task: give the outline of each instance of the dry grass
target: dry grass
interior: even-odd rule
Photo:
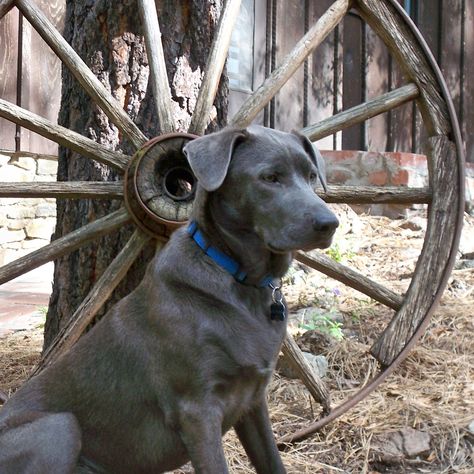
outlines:
[[[9,395],[26,379],[39,360],[39,358],[43,342],[42,329],[38,327],[34,330],[26,332],[22,331],[17,332],[9,336],[0,339],[0,389]]]
[[[458,270],[453,273],[450,285],[436,314],[421,341],[408,357],[378,390],[350,411],[308,439],[288,447],[282,454],[289,473],[417,473],[474,473],[474,436],[466,428],[474,418],[474,322],[474,270]],[[321,306],[329,311],[334,305],[343,316],[345,338],[322,349],[330,362],[327,379],[335,405],[362,387],[378,370],[377,363],[368,353],[371,343],[392,317],[393,312],[315,273],[305,273],[296,265],[293,284],[288,283],[285,291],[294,311],[307,306]],[[407,277],[413,270],[423,238],[423,231],[412,231],[400,228],[399,223],[381,218],[362,218],[362,235],[346,235],[341,253],[346,255],[349,264],[397,291],[402,291],[410,281]],[[300,381],[286,379],[276,374],[270,387],[268,396],[275,435],[280,437],[306,426],[319,417],[319,408]],[[1,388],[6,391],[12,390],[24,380],[37,359],[42,343],[40,329],[28,334],[20,333],[0,340],[0,358]],[[431,437],[430,451],[418,458],[386,459],[378,448],[381,438],[405,427],[410,427],[429,433]],[[225,449],[231,472],[241,474],[254,472],[234,434],[230,432],[225,437]],[[342,293],[336,297],[328,296],[328,290],[336,286]],[[174,474],[194,472],[187,466]],[[298,319],[293,319],[292,331],[297,332]]]

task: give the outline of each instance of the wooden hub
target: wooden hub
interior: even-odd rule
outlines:
[[[127,170],[125,178],[125,203],[136,224],[141,228],[155,237],[167,237],[178,227],[187,222],[191,213],[196,187],[196,179],[183,152],[183,147],[197,136],[184,133],[173,133],[159,136],[147,142],[134,156]]]

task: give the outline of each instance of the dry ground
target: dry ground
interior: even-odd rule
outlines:
[[[289,473],[474,473],[474,346],[473,337],[474,287],[474,268],[454,271],[440,306],[422,340],[401,365],[378,390],[349,412],[305,441],[289,446],[282,454]],[[371,343],[393,315],[392,311],[333,281],[295,265],[285,283],[285,291],[292,311],[291,330],[295,335],[304,333],[302,326],[316,328],[316,334],[332,334],[340,338],[316,337],[318,344],[308,343],[303,347],[325,355],[330,363],[326,381],[330,386],[334,405],[354,393],[377,371],[377,363],[367,354]],[[363,216],[355,223],[345,222],[331,254],[335,258],[399,292],[403,292],[409,283],[423,240],[424,230],[410,230],[404,221]],[[299,381],[291,380],[276,374],[269,390],[269,400],[275,433],[279,437],[305,426],[319,417],[319,408]],[[33,331],[21,332],[0,340],[0,388],[12,392],[26,377],[38,359],[42,341],[40,327]],[[387,452],[387,444],[396,439],[396,432],[412,427],[415,433],[426,433],[430,444],[422,453],[411,455],[402,449],[398,452]],[[226,453],[233,473],[254,473],[233,433],[225,436]],[[474,240],[474,219],[467,217],[464,238]],[[415,223],[423,224],[423,218],[417,218]],[[186,468],[178,472],[193,472]]]

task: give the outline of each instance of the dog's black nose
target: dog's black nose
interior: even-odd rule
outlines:
[[[313,230],[317,232],[322,233],[329,235],[332,234],[339,225],[339,221],[335,215],[331,213],[326,213],[322,215],[315,216],[313,220]]]

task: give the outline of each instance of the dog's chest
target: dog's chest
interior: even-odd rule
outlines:
[[[232,427],[243,414],[248,411],[264,396],[265,388],[270,380],[273,368],[261,368],[256,366],[248,367],[241,367],[236,375],[229,379],[217,384],[214,389],[214,394],[217,398],[219,404],[222,408],[223,412],[223,431],[227,431],[231,427]]]
[[[219,348],[214,348],[219,354],[216,360],[220,360],[216,366],[213,391],[219,403],[223,408],[223,426],[225,431],[231,427],[243,413],[247,411],[264,396],[265,389],[271,378],[285,331],[285,323],[273,321],[263,311],[269,309],[267,302],[260,308],[258,320],[255,315],[250,315],[252,321],[235,325],[232,333],[222,340]],[[236,317],[245,318],[242,314]]]

